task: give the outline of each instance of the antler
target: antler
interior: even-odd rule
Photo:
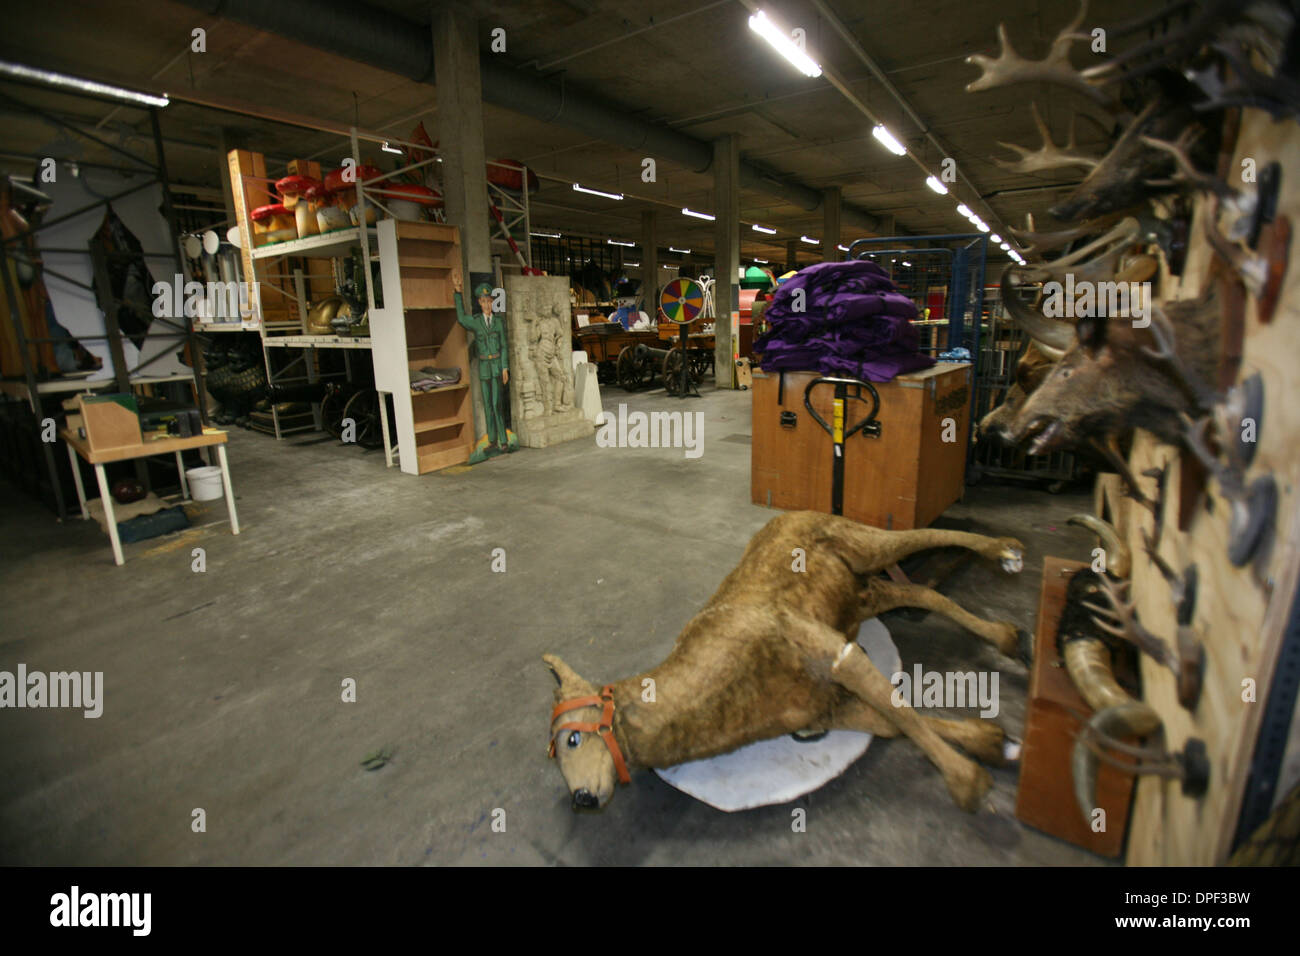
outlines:
[[[1100,159],[1076,152],[1074,118],[1071,119],[1067,142],[1063,147],[1053,144],[1049,128],[1042,118],[1035,101],[1031,107],[1035,123],[1044,143],[1040,150],[1034,151],[1012,143],[998,142],[1003,147],[1017,152],[1021,158],[1016,162],[1010,162],[993,157],[993,161],[1002,168],[1019,173],[1039,172],[1071,166],[1095,167]]]
[[[1176,335],[1173,324],[1160,306],[1153,304],[1150,320],[1150,330],[1157,347],[1142,346],[1142,353],[1155,362],[1166,365],[1176,384],[1199,409],[1210,409],[1215,405],[1218,397],[1217,393],[1200,381],[1176,352]]]
[[[1021,230],[1014,227],[1008,227],[1008,231],[1019,241],[1024,252],[1038,254],[1054,250],[1084,236],[1092,235],[1110,226],[1123,217],[1124,213],[1120,211],[1085,221],[1079,225],[1071,228],[1052,232],[1035,232],[1032,215],[1026,214],[1027,229]]]
[[[1108,232],[1086,245],[1056,260],[1046,263],[1017,269],[1018,277],[1024,282],[1062,281],[1067,273],[1073,274],[1076,281],[1101,281],[1110,278],[1114,275],[1120,256],[1139,240],[1142,230],[1137,218],[1127,217]],[[1086,257],[1103,250],[1092,259]]]
[[[1176,657],[1166,643],[1143,626],[1138,619],[1134,605],[1127,597],[1130,581],[1117,584],[1103,574],[1097,577],[1110,608],[1103,608],[1086,601],[1080,602],[1082,606],[1095,612],[1092,618],[1094,624],[1104,631],[1133,644],[1161,664],[1168,667],[1176,674],[1178,666]],[[1102,615],[1112,621],[1104,620],[1096,615]]]
[[[1087,0],[1081,0],[1078,15],[1064,27],[1053,41],[1049,53],[1041,60],[1028,60],[1017,53],[1009,40],[1005,23],[998,25],[999,52],[996,58],[981,54],[973,54],[965,58],[967,62],[980,67],[982,75],[967,85],[966,91],[973,92],[1024,82],[1051,82],[1066,86],[1083,94],[1099,105],[1107,105],[1108,99],[1071,65],[1069,55],[1074,42],[1087,36],[1077,33],[1087,13]]]
[[[1171,143],[1154,137],[1144,135],[1140,138],[1142,143],[1169,153],[1174,157],[1179,171],[1169,180],[1147,180],[1148,185],[1163,186],[1186,183],[1197,189],[1204,190],[1224,199],[1234,199],[1238,192],[1215,176],[1199,172],[1191,161],[1187,151],[1203,131],[1197,127],[1188,127],[1179,136],[1177,140]]]

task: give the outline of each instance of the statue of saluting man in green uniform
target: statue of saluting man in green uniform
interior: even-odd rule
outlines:
[[[463,278],[458,268],[451,276],[458,323],[474,334],[473,357],[477,362],[481,400],[486,432],[476,444],[469,460],[473,464],[498,454],[516,451],[519,439],[506,425],[508,397],[504,388],[509,384],[509,362],[506,324],[504,318],[493,315],[493,290],[488,282],[478,282],[473,291],[478,309],[466,314],[463,301]]]

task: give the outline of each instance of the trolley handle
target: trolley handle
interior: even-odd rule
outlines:
[[[878,437],[881,432],[881,425],[876,419],[880,405],[879,395],[871,383],[857,379],[834,377],[819,377],[808,383],[804,393],[804,404],[808,412],[828,434],[834,435],[834,429],[818,413],[811,404],[811,393],[816,386],[823,384],[832,384],[837,386],[837,395],[843,386],[843,397],[857,400],[866,404],[867,400],[861,395],[861,389],[865,387],[872,397],[871,413],[843,432],[843,439],[847,440],[859,431]],[[857,389],[852,395],[847,392],[848,386],[853,386]]]

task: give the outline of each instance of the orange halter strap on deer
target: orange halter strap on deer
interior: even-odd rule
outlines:
[[[551,724],[563,714],[578,709],[594,706],[604,706],[599,723],[566,723],[552,730],[548,756],[552,758],[556,756],[555,738],[562,731],[572,730],[587,733],[596,733],[604,742],[612,757],[621,783],[630,783],[630,777],[625,760],[613,733],[613,720],[615,708],[612,685],[605,685],[598,696],[588,696],[569,700],[556,705],[551,716]]]

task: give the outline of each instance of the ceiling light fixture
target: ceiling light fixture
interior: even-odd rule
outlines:
[[[640,267],[641,263],[639,262],[624,262],[624,267]]]
[[[749,17],[748,22],[749,28],[762,37],[779,53],[802,73],[811,78],[819,77],[822,73],[821,67],[792,41],[789,35],[776,26],[766,15],[764,11],[760,10]]]
[[[713,215],[692,210],[684,206],[681,211],[683,215],[710,221],[713,221],[717,218]]]
[[[802,242],[814,245],[819,245],[821,240],[814,238],[802,234],[800,238]]]
[[[964,218],[969,219],[973,216],[973,212],[964,204],[959,204],[957,207],[957,213]]]
[[[396,147],[392,147],[388,141],[383,141],[381,145],[381,150],[387,152],[399,155],[404,155],[402,150]]]
[[[765,264],[763,265],[769,264],[769,260],[761,259],[756,258],[752,261],[759,264]]]
[[[836,247],[841,251],[845,252],[849,251],[848,247],[842,244],[840,244]]]
[[[158,96],[55,72],[34,68],[11,62],[0,60],[0,73],[22,80],[38,82],[60,89],[109,97],[131,103],[154,107],[167,107],[171,101],[166,95]]]
[[[1002,241],[1001,237],[997,234],[991,234],[990,241],[994,243],[1001,243]]]
[[[990,232],[990,227],[981,219],[974,223],[981,233],[986,233]]]
[[[758,224],[752,224],[751,228],[754,231],[765,234],[772,235],[776,234],[777,230],[773,228],[769,228]]]
[[[561,238],[561,233],[535,232],[530,232],[530,236],[541,238],[556,239]]]
[[[896,155],[902,156],[907,154],[906,147],[902,145],[884,125],[877,125],[872,129],[872,134],[883,146]]]
[[[913,265],[908,261],[903,261],[902,264],[905,267],[909,267],[909,268]]]
[[[669,251],[678,253],[683,254],[690,254],[692,250],[688,249],[680,249],[673,247],[668,247]]]
[[[612,193],[588,188],[584,187],[577,183],[573,183],[573,190],[580,192],[603,197],[615,200],[623,200],[625,196],[621,193]]]
[[[1000,243],[1000,248],[1004,251],[1010,251],[1010,245],[1004,241]]]
[[[949,190],[946,185],[933,175],[929,175],[926,180],[926,185],[934,192],[941,195],[947,194]]]
[[[636,243],[615,240],[611,239],[607,239],[607,244],[616,246],[629,247],[634,247]]]

